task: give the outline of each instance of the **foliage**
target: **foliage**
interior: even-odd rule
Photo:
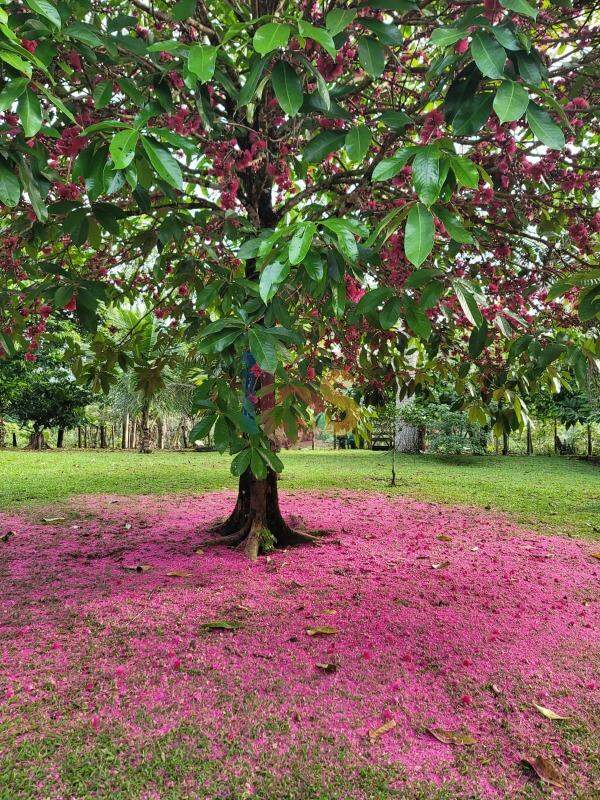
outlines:
[[[453,409],[449,404],[442,402],[426,402],[417,400],[401,407],[398,411],[399,417],[409,424],[426,430],[428,450],[435,453],[446,454],[453,454],[470,453],[478,455],[485,454],[487,447],[488,431],[480,425],[469,420],[467,414],[461,411]]]
[[[10,355],[18,348],[33,360],[51,315],[76,320],[89,335],[95,375],[106,392],[120,358],[131,368],[122,339],[105,335],[107,308],[143,300],[176,343],[183,337],[200,359],[206,376],[193,402],[221,449],[231,451],[236,475],[250,467],[258,477],[283,467],[271,446],[281,432],[291,439],[324,405],[324,381],[346,372],[335,390],[342,394],[348,378],[384,382],[401,372],[413,386],[426,386],[429,374],[443,374],[465,398],[472,421],[512,430],[527,421],[526,394],[538,384],[558,391],[566,366],[580,379],[598,355],[597,321],[600,310],[600,275],[592,253],[599,229],[592,92],[599,34],[591,3],[499,3],[391,2],[370,4],[273,2],[153,3],[111,0],[100,9],[86,2],[36,3],[9,3],[2,12],[1,54],[0,200],[4,205],[0,267],[0,346]],[[420,364],[413,366],[408,352],[421,348]]]
[[[65,372],[59,381],[56,375],[49,376],[46,372],[37,370],[30,374],[27,382],[13,398],[9,412],[12,417],[24,424],[31,422],[36,433],[50,427],[67,428],[73,427],[82,420],[85,406],[91,399],[90,393],[73,382]]]

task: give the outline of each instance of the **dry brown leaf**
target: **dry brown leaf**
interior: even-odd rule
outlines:
[[[334,661],[335,662],[317,663],[316,662],[315,667],[319,670],[326,673],[333,673],[337,672],[339,665],[338,663]]]
[[[442,534],[437,537],[439,541],[449,542],[453,541],[453,539],[450,535]]]
[[[205,552],[204,549],[200,548],[199,548],[195,550],[195,554],[200,555],[201,555]]]
[[[42,522],[46,524],[50,524],[65,521],[66,517],[48,517],[46,518],[42,518]]]
[[[555,787],[564,788],[564,783],[563,778],[552,760],[543,756],[537,756],[533,758],[524,758],[523,762],[529,766],[536,774],[541,781]]]
[[[431,566],[434,569],[443,569],[449,566],[450,565],[450,561],[442,561],[444,562],[436,563],[432,563]]]
[[[369,730],[369,737],[372,741],[376,741],[379,737],[395,728],[397,724],[396,720],[392,719],[375,729]]]
[[[140,564],[136,565],[123,565],[123,569],[130,571],[134,571],[140,573],[146,572],[152,569],[152,566],[147,564]]]
[[[594,552],[596,553],[591,553],[590,555],[592,558],[600,560],[600,552]]]
[[[306,629],[306,633],[310,636],[325,635],[332,635],[337,634],[337,629],[333,627],[324,625],[326,626],[319,626],[313,627]]]
[[[168,578],[169,577],[178,577],[182,578],[191,577],[192,573],[187,571],[181,570],[172,570],[167,573]]]
[[[559,714],[550,709],[535,703],[532,705],[545,717],[551,720],[564,720],[568,718],[568,717]]]
[[[476,741],[470,734],[459,731],[450,731],[438,728],[426,728],[427,732],[437,740],[445,744],[454,744],[460,746],[471,746],[476,744]]]

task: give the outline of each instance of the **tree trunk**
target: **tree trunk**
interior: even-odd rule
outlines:
[[[219,535],[210,544],[226,544],[239,547],[251,560],[255,560],[261,550],[268,552],[270,549],[304,543],[315,543],[319,539],[315,536],[294,530],[285,522],[280,511],[277,486],[277,474],[269,468],[265,479],[257,479],[248,468],[239,479],[238,497],[233,511],[224,524],[214,530]]]
[[[18,447],[18,444],[16,432],[13,431],[12,436],[12,445],[14,448]]]
[[[6,427],[4,419],[0,417],[0,449],[6,448]]]
[[[78,444],[78,448],[81,449],[82,445],[82,433],[81,426],[78,426],[77,428]]]
[[[37,450],[49,449],[49,447],[45,440],[43,433],[43,430],[34,430],[30,435],[29,441],[26,449]]]
[[[107,441],[106,430],[106,425],[100,425],[99,429],[100,437],[100,448],[102,449],[106,449],[108,445]]]
[[[502,455],[504,456],[508,456],[509,454],[509,437],[508,433],[504,432],[503,431],[502,438],[503,445],[502,450]]]
[[[126,413],[123,419],[122,427],[121,448],[126,450],[128,445],[129,429],[129,415],[130,414]]]
[[[149,421],[149,404],[143,404],[141,415],[141,433],[140,448],[139,452],[147,454],[152,452]]]
[[[527,437],[527,455],[532,455],[533,453],[532,431],[531,427],[531,423],[527,422],[527,429],[526,433]]]
[[[419,452],[423,437],[418,427],[410,424],[400,419],[399,414],[402,408],[410,404],[413,397],[407,397],[401,398],[398,392],[396,402],[396,419],[394,439],[395,443],[395,448],[397,452],[414,454]]]
[[[587,426],[587,455],[590,459],[593,454],[592,426],[589,423]]]
[[[63,428],[59,428],[57,434],[57,438],[56,447],[59,448],[63,448],[64,438],[64,432],[65,432]]]

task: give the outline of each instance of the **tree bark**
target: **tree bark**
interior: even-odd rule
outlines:
[[[30,435],[29,441],[26,449],[37,450],[49,449],[49,447],[45,440],[43,433],[43,430],[34,429],[34,431]]]
[[[16,432],[13,431],[12,436],[12,445],[14,448],[18,447],[17,435]]]
[[[100,448],[102,449],[106,449],[108,445],[107,441],[106,430],[106,425],[100,425],[99,429],[100,437]]]
[[[533,447],[532,434],[531,423],[528,422],[527,425],[526,436],[527,434],[527,455],[533,455]]]
[[[4,419],[0,417],[0,449],[6,448],[6,427]]]
[[[252,560],[256,560],[260,551],[268,551],[276,547],[286,547],[292,545],[318,542],[318,537],[292,529],[284,520],[280,510],[277,486],[277,474],[269,468],[265,479],[257,479],[248,468],[239,479],[238,497],[233,511],[225,523],[213,530],[218,535],[210,544],[225,544],[238,547]]]
[[[64,434],[65,432],[63,428],[59,428],[57,434],[57,438],[56,447],[59,448],[63,448],[64,438]]]
[[[591,424],[587,424],[587,455],[590,459],[593,455],[593,445],[592,432],[592,428]]]
[[[124,415],[122,427],[121,448],[126,450],[128,445],[129,429],[129,415],[128,413]]]
[[[411,403],[412,397],[407,397],[401,398],[398,392],[396,400],[396,421],[394,437],[396,451],[403,453],[410,453],[414,454],[419,452],[423,438],[418,427],[410,424],[398,418],[401,409]]]
[[[502,451],[502,455],[504,456],[508,456],[509,454],[509,437],[508,433],[504,432],[503,431],[502,438],[503,444]]]
[[[149,404],[145,403],[142,408],[141,415],[141,422],[140,424],[141,430],[140,449],[138,452],[148,454],[152,452],[151,443],[149,417]]]

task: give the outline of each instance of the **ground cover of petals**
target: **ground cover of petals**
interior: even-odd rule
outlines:
[[[283,495],[283,511],[302,518],[308,529],[329,530],[322,544],[276,552],[252,565],[232,549],[208,547],[207,526],[230,509],[234,495],[220,493],[195,497],[79,497],[64,506],[0,518],[0,572],[1,576],[0,793],[1,798],[246,798],[433,798],[593,797],[598,790],[596,709],[600,696],[597,613],[600,565],[591,543],[530,533],[498,515],[370,494]],[[520,760],[541,757],[553,762],[563,788],[546,784]],[[547,709],[567,719],[547,719]]]

